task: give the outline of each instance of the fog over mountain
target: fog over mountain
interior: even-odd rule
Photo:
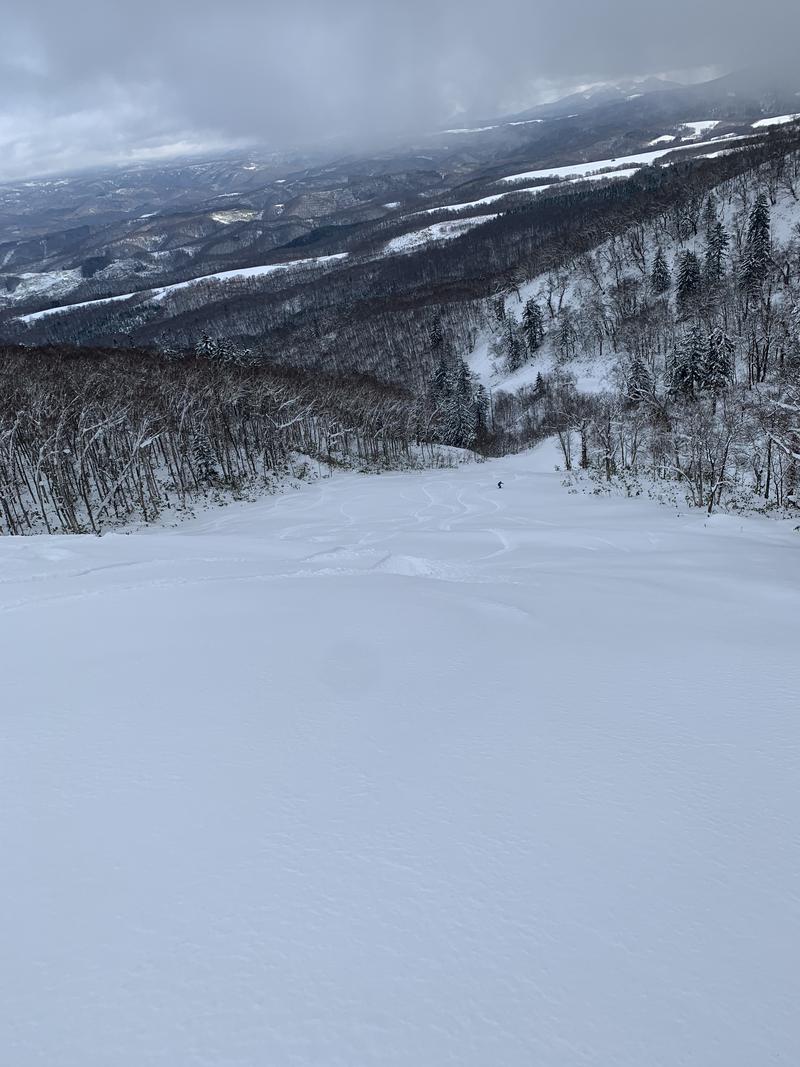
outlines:
[[[341,135],[365,141],[435,126],[460,114],[487,114],[526,107],[582,83],[668,71],[721,71],[775,57],[776,41],[792,41],[800,34],[800,10],[794,0],[768,0],[756,6],[741,0],[710,0],[702,5],[681,0],[669,5],[622,0],[591,6],[579,0],[498,0],[490,6],[476,0],[336,0],[297,0],[292,5],[242,0],[212,6],[176,0],[166,4],[143,0],[135,5],[86,0],[78,10],[57,0],[45,0],[4,12],[0,52],[0,88],[5,106],[0,121],[0,179],[134,158],[152,158],[251,142],[280,146]]]

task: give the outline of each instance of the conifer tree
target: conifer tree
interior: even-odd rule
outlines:
[[[518,328],[512,317],[506,317],[506,325],[505,342],[507,367],[509,372],[513,373],[521,367],[524,361],[522,345],[521,345],[518,334]]]
[[[731,380],[732,374],[732,357],[735,345],[720,327],[714,327],[707,337],[703,354],[702,367],[702,387],[713,392],[718,392],[727,386]]]
[[[669,291],[672,281],[670,273],[662,248],[660,246],[657,250],[651,274],[651,284],[654,294],[661,295]]]
[[[750,216],[742,269],[742,283],[749,296],[758,292],[768,275],[772,260],[771,254],[770,215],[769,205],[766,195],[762,193],[758,196]]]
[[[468,367],[464,359],[459,359],[448,378],[448,385],[444,408],[444,443],[460,447],[468,447],[474,443],[477,426],[477,415],[472,378]]]
[[[430,329],[429,334],[429,346],[430,350],[433,354],[437,354],[444,344],[444,338],[441,325],[441,320],[437,318]]]
[[[704,232],[707,241],[718,223],[718,216],[716,200],[712,191],[706,199],[703,215]]]
[[[483,385],[479,384],[475,390],[474,397],[475,427],[475,439],[480,442],[486,440],[489,434],[490,428],[490,405],[488,393]]]
[[[431,380],[431,391],[433,399],[435,403],[440,403],[443,399],[447,391],[449,372],[449,368],[446,353],[443,349],[440,349],[436,365]]]
[[[693,397],[696,391],[702,387],[704,370],[705,352],[703,341],[698,327],[693,327],[684,337],[674,357],[670,377],[670,389],[673,394],[678,394],[688,397]]]
[[[677,301],[679,309],[683,314],[687,314],[695,305],[701,289],[701,274],[699,262],[696,254],[691,251],[684,251],[679,262],[677,288]]]
[[[725,272],[724,262],[730,240],[726,231],[721,222],[717,221],[711,226],[706,235],[705,274],[706,280],[711,284],[719,284]]]
[[[531,355],[540,348],[544,338],[544,320],[542,311],[536,302],[531,298],[526,303],[523,315],[523,330],[528,350]]]

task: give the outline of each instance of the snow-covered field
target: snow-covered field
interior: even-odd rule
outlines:
[[[796,1062],[800,1043],[800,887],[797,628],[800,615],[800,535],[784,524],[677,512],[647,501],[571,495],[561,484],[549,443],[534,453],[450,471],[337,476],[276,499],[214,511],[175,530],[91,537],[0,539],[1,726],[0,1047],[12,1067],[156,1067],[310,1065],[715,1067]]]

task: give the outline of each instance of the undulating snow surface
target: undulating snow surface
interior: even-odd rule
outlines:
[[[0,1047],[12,1067],[167,1067],[295,1065],[733,1067],[796,1062],[800,1039],[798,782],[800,542],[789,524],[682,513],[647,501],[568,494],[545,449],[494,463],[428,473],[336,476],[280,498],[218,510],[178,529],[126,535],[0,539],[1,716]]]

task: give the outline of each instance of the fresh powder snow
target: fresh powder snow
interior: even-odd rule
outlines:
[[[798,750],[800,537],[791,523],[706,514],[650,501],[569,491],[553,468],[560,455],[549,441],[534,452],[457,469],[376,475],[338,474],[279,497],[209,511],[177,528],[93,537],[0,538],[0,627],[2,708],[0,1048],[12,1067],[170,1067],[294,1065],[705,1067],[795,1062],[800,1044]]]

